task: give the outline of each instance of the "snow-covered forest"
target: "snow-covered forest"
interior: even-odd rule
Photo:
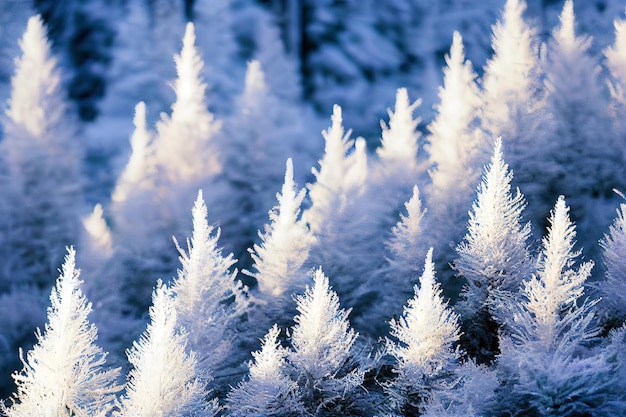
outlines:
[[[613,416],[626,414],[626,12],[622,0],[391,0],[0,0],[0,229],[0,416]]]

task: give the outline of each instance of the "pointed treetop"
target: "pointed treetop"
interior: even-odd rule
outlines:
[[[419,381],[423,375],[432,375],[446,368],[452,359],[457,359],[459,355],[458,351],[454,351],[453,344],[459,340],[460,335],[459,316],[451,310],[443,299],[441,286],[435,281],[435,268],[432,259],[433,249],[429,248],[424,265],[424,271],[420,279],[420,285],[414,287],[414,297],[408,301],[400,318],[391,320],[391,336],[398,339],[398,343],[387,339],[387,347],[389,351],[398,361],[398,367],[403,379],[407,382]]]
[[[186,30],[183,40],[183,46],[180,54],[174,57],[178,76],[174,84],[174,89],[176,93],[176,101],[172,107],[172,119],[193,121],[198,114],[206,113],[205,93],[206,87],[201,78],[201,72],[204,65],[195,45],[196,38],[193,23],[189,22],[186,26]]]
[[[382,140],[381,147],[376,150],[381,159],[398,160],[406,160],[411,167],[415,168],[418,149],[418,140],[421,134],[417,129],[420,119],[413,117],[413,113],[417,107],[421,104],[421,100],[417,100],[413,103],[410,102],[407,89],[405,88],[399,88],[396,93],[395,112],[388,108],[389,122],[388,126],[381,120],[382,136]]]
[[[23,55],[16,60],[16,67],[15,74],[12,78],[12,89],[6,113],[13,123],[20,125],[36,137],[40,136],[50,128],[60,121],[65,109],[60,81],[60,77],[57,67],[56,60],[52,55],[50,43],[47,37],[46,28],[40,15],[29,18],[26,30],[19,43]]]
[[[563,7],[562,11],[559,17],[560,25],[554,32],[554,36],[560,43],[564,45],[568,45],[572,44],[575,40],[575,18],[573,0],[566,0]]]
[[[248,61],[246,74],[245,79],[245,89],[246,95],[250,94],[254,94],[258,92],[263,92],[267,90],[267,85],[265,79],[265,75],[260,62],[256,60]]]
[[[330,288],[328,279],[320,267],[313,272],[313,287],[307,287],[304,295],[296,296],[298,314],[294,319],[295,325],[292,330],[292,344],[294,351],[291,355],[291,361],[300,369],[305,370],[316,380],[332,377],[346,362],[350,355],[350,351],[358,336],[350,326],[347,318],[350,312],[340,308],[339,300],[337,294]]]
[[[94,206],[93,212],[82,221],[83,225],[89,236],[93,245],[92,250],[107,257],[113,253],[111,232],[104,218],[104,212],[101,204],[99,203]]]
[[[136,191],[139,184],[150,175],[150,165],[153,161],[149,160],[150,145],[152,140],[152,133],[147,129],[146,120],[146,107],[144,102],[139,102],[135,107],[135,112],[133,122],[135,128],[130,138],[131,152],[128,162],[123,172],[120,176],[112,195],[113,202],[121,202],[126,200],[130,194]]]

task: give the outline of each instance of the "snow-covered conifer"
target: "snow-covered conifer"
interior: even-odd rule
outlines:
[[[63,258],[63,247],[69,243],[77,241],[80,227],[79,218],[82,207],[81,169],[82,147],[76,137],[75,126],[69,115],[61,82],[62,78],[46,34],[46,29],[39,15],[30,18],[20,44],[22,55],[16,61],[15,73],[12,79],[12,90],[3,122],[4,134],[0,149],[0,157],[4,160],[8,177],[1,180],[3,198],[11,202],[3,216],[0,225],[1,246],[8,251],[1,256],[4,260],[0,275],[0,282],[10,278],[11,283],[33,284],[48,288],[50,278]]]
[[[536,30],[524,21],[524,13],[527,7],[525,0],[507,0],[500,19],[492,28],[493,32],[492,41],[493,57],[487,62],[483,79],[483,93],[482,126],[494,137],[502,136],[507,142],[511,140],[514,150],[525,145],[517,142],[522,134],[518,129],[522,128],[527,121],[533,107],[537,105],[537,92],[541,85],[538,48],[536,42]],[[527,130],[533,126],[525,126]]]
[[[265,223],[267,214],[274,204],[275,191],[280,188],[284,176],[283,165],[287,157],[297,156],[296,140],[302,140],[303,133],[300,115],[297,110],[298,104],[286,102],[276,97],[266,81],[264,70],[259,61],[253,60],[248,63],[245,81],[245,87],[237,102],[237,111],[225,121],[222,148],[225,169],[222,176],[229,186],[224,203],[216,201],[218,212],[223,213],[220,217],[224,232],[237,237],[233,241],[234,251],[243,250],[244,254],[238,254],[241,261],[247,258],[246,248],[251,247],[256,238],[256,231]]]
[[[597,301],[583,300],[585,280],[590,276],[593,261],[574,266],[582,252],[574,250],[576,230],[569,217],[569,209],[561,195],[556,203],[550,217],[549,233],[543,240],[543,249],[538,261],[537,272],[528,280],[524,282],[523,289],[526,300],[520,306],[520,310],[509,324],[511,337],[504,336],[501,345],[502,351],[498,363],[508,382],[510,404],[506,405],[507,410],[515,409],[519,412],[554,416],[609,415],[615,412],[614,393],[611,389],[617,382],[613,369],[604,355],[588,351],[584,345],[600,332],[594,325],[595,305]]]
[[[287,370],[286,356],[288,351],[281,346],[278,339],[280,330],[275,324],[262,340],[262,349],[252,353],[253,359],[249,364],[249,377],[232,389],[227,398],[227,406],[233,416],[250,417],[258,417],[301,414],[304,410],[299,398],[300,393],[296,382],[290,379]]]
[[[218,245],[220,230],[214,232],[214,228],[207,223],[207,208],[200,190],[192,210],[193,224],[193,236],[187,243],[187,252],[177,244],[180,256],[181,267],[172,286],[173,302],[177,315],[178,324],[187,334],[187,350],[196,352],[199,370],[218,378],[220,371],[231,363],[234,334],[238,321],[246,311],[247,303],[242,284],[236,278],[237,271],[230,271],[235,261],[231,254],[224,256]]]
[[[391,312],[396,311],[399,315],[401,311],[397,301],[410,298],[412,291],[412,284],[417,282],[422,267],[420,259],[425,258],[426,248],[426,238],[422,222],[427,210],[422,205],[418,187],[414,185],[412,197],[404,205],[404,213],[400,213],[400,219],[392,229],[392,235],[385,242],[388,266],[382,267],[381,275],[376,278],[384,280],[384,290],[380,292],[382,299],[373,306],[379,313],[382,318],[383,315],[389,316]]]
[[[350,311],[340,308],[338,296],[330,287],[328,279],[320,268],[313,272],[313,286],[306,289],[305,293],[296,298],[298,314],[294,319],[295,324],[291,331],[291,344],[293,350],[288,353],[288,360],[292,366],[293,378],[297,381],[300,388],[302,402],[308,413],[316,414],[323,410],[344,415],[354,407],[364,378],[364,370],[360,365],[355,346],[358,335],[351,327],[347,317]]]
[[[421,402],[428,398],[428,391],[445,386],[444,380],[458,366],[459,352],[454,345],[458,342],[460,335],[459,316],[451,310],[443,299],[441,287],[435,280],[435,271],[432,259],[432,248],[427,254],[423,272],[419,286],[414,287],[415,294],[405,306],[402,316],[391,320],[391,338],[386,341],[387,352],[396,360],[394,371],[398,376],[384,388],[390,397],[391,403],[398,411],[409,412],[422,406]]]
[[[612,196],[612,190],[622,179],[622,152],[615,152],[619,147],[612,137],[608,115],[608,106],[600,79],[600,69],[597,58],[589,54],[593,39],[585,35],[577,36],[573,0],[566,0],[560,16],[560,24],[553,32],[547,47],[545,67],[547,98],[547,111],[554,120],[554,133],[544,154],[550,159],[543,164],[552,164],[555,170],[550,181],[556,193],[567,195],[570,203],[583,218],[595,221],[590,216],[586,216],[583,210],[588,199]],[[598,226],[587,226],[586,222],[579,221],[579,227],[584,227],[585,235],[596,230]],[[554,201],[557,195],[549,195],[550,201]],[[584,159],[579,158],[581,154],[585,155]]]
[[[531,219],[539,225],[554,200],[555,196],[544,197],[551,192],[544,179],[552,173],[553,165],[544,163],[535,150],[545,148],[550,144],[546,142],[552,128],[548,114],[544,110],[545,106],[542,69],[540,63],[537,30],[525,21],[524,15],[527,8],[526,0],[506,0],[500,20],[493,26],[492,43],[493,55],[486,65],[482,79],[482,104],[479,111],[482,127],[491,138],[501,137],[510,153],[509,162],[516,175],[514,183],[522,188],[532,203],[532,212],[528,213]]]
[[[113,202],[122,202],[127,200],[129,194],[138,192],[144,189],[148,186],[150,179],[154,180],[154,158],[152,154],[154,151],[151,145],[153,137],[153,133],[148,130],[146,124],[146,106],[144,102],[139,102],[135,107],[135,113],[133,121],[135,128],[130,138],[131,152],[126,166],[118,179],[112,195]]]
[[[411,103],[406,88],[397,89],[394,110],[388,109],[389,121],[388,125],[381,121],[382,135],[381,146],[376,150],[381,162],[382,175],[394,179],[399,185],[404,186],[415,184],[418,180],[419,175],[423,173],[418,162],[419,141],[422,134],[417,129],[421,119],[412,115],[421,103],[421,99]]]
[[[503,159],[502,142],[497,140],[491,162],[485,169],[482,181],[478,188],[478,193],[469,215],[468,231],[463,241],[457,247],[458,258],[454,263],[454,267],[466,282],[460,306],[465,323],[471,327],[463,330],[471,346],[465,346],[469,353],[480,361],[489,361],[497,351],[497,328],[510,320],[510,305],[517,299],[520,285],[528,276],[531,266],[528,244],[530,233],[530,225],[522,223],[522,215],[525,205],[524,197],[518,189],[513,193],[511,186],[513,175]]]
[[[79,271],[75,267],[75,249],[69,248],[59,277],[50,295],[51,306],[48,310],[48,321],[43,332],[37,330],[37,343],[22,360],[24,367],[22,371],[13,374],[18,389],[9,407],[0,404],[0,411],[8,417],[44,416],[55,417],[59,416],[82,415],[105,417],[113,409],[116,392],[122,388],[115,383],[120,369],[104,370],[106,355],[95,343],[97,338],[97,328],[87,320],[92,306],[82,293],[80,286]]]
[[[120,409],[113,414],[120,417],[149,416],[172,416],[181,417],[191,415],[213,416],[215,404],[204,402],[207,395],[202,380],[207,375],[199,375],[195,352],[186,353],[186,335],[177,325],[177,315],[170,289],[159,280],[153,294],[153,304],[150,309],[150,322],[139,340],[133,343],[133,347],[127,351],[128,359],[133,368],[129,371],[125,394],[121,399]]]
[[[465,60],[462,37],[458,32],[454,32],[452,45],[446,58],[443,85],[439,90],[439,104],[435,105],[437,116],[428,126],[429,132],[427,150],[429,154],[430,175],[432,182],[429,199],[429,207],[433,208],[432,213],[438,226],[435,232],[443,251],[449,246],[447,242],[460,240],[463,232],[461,228],[467,220],[467,209],[470,205],[473,194],[479,179],[481,165],[486,159],[486,145],[480,132],[477,118],[480,97],[475,75],[470,61]]]
[[[183,40],[181,52],[174,57],[178,76],[173,85],[177,100],[172,105],[171,116],[163,115],[162,120],[157,123],[157,135],[154,143],[159,173],[166,184],[181,186],[204,180],[221,171],[222,169],[215,137],[221,125],[208,110],[205,96],[206,86],[202,80],[201,73],[204,64],[195,45],[196,38],[193,24],[188,22]]]
[[[309,194],[311,201],[311,207],[302,215],[310,226],[312,232],[317,235],[324,230],[328,220],[341,209],[337,196],[341,194],[342,182],[348,169],[346,154],[355,141],[349,139],[351,131],[345,132],[342,116],[342,108],[336,104],[333,108],[332,123],[330,128],[322,132],[325,141],[324,154],[323,158],[318,161],[319,167],[311,169],[317,181],[309,185]]]
[[[262,243],[254,245],[250,252],[254,261],[253,272],[246,272],[257,280],[261,300],[263,304],[260,308],[275,321],[281,319],[278,315],[295,309],[289,307],[292,295],[303,290],[309,281],[304,266],[309,254],[309,249],[314,240],[307,225],[299,218],[301,205],[305,195],[305,190],[298,190],[293,178],[293,160],[287,159],[285,177],[281,192],[276,195],[278,203],[269,213],[270,223],[266,225],[264,233],[258,232]]]

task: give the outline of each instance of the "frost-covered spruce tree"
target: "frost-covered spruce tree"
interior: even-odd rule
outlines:
[[[80,177],[83,149],[76,136],[76,126],[68,112],[61,75],[46,35],[46,29],[39,15],[30,18],[20,44],[22,55],[16,59],[11,94],[3,121],[4,133],[0,148],[0,157],[5,165],[0,182],[0,194],[11,203],[6,205],[0,224],[0,231],[3,263],[0,269],[0,282],[4,288],[13,285],[34,285],[47,289],[58,265],[62,263],[64,246],[78,240],[83,196]]]
[[[456,248],[458,257],[454,262],[453,267],[466,282],[458,307],[463,319],[464,335],[462,339],[468,354],[479,362],[490,362],[498,351],[497,330],[511,319],[510,307],[519,297],[519,287],[531,271],[531,262],[528,247],[528,240],[530,236],[530,224],[522,223],[522,215],[525,205],[524,197],[518,189],[513,193],[511,186],[513,175],[504,161],[502,151],[502,143],[498,138],[490,164],[486,168],[476,199],[469,214],[468,231],[463,240]]]
[[[187,23],[181,53],[174,56],[178,76],[173,85],[177,100],[172,105],[171,115],[162,115],[162,119],[157,124],[157,135],[155,139],[155,151],[159,169],[160,180],[172,187],[178,187],[199,181],[206,180],[222,170],[218,149],[215,137],[221,125],[208,110],[205,96],[206,86],[202,79],[201,72],[204,64],[195,45],[196,39],[193,23]]]
[[[142,166],[137,174],[135,190],[122,201],[115,201],[112,210],[114,228],[113,238],[120,248],[109,270],[123,278],[125,297],[133,315],[141,315],[149,303],[153,277],[175,275],[176,261],[175,251],[171,251],[171,236],[181,236],[184,229],[182,220],[185,216],[182,207],[192,203],[198,189],[210,183],[221,170],[221,163],[215,137],[221,125],[207,109],[205,97],[205,87],[200,75],[203,64],[194,44],[195,38],[193,25],[188,23],[183,42],[182,50],[175,58],[178,77],[173,84],[177,99],[172,106],[171,116],[164,114],[158,123],[154,139],[150,142],[141,117],[141,108],[137,120],[138,147],[124,175],[132,173],[136,164]],[[123,191],[127,177],[121,179],[117,189]],[[118,199],[124,193],[115,195]]]
[[[534,208],[530,218],[538,225],[550,208],[555,197],[550,197],[545,202],[542,193],[546,193],[545,178],[553,167],[540,161],[536,151],[548,145],[545,141],[551,126],[545,111],[543,77],[539,56],[538,35],[536,29],[525,21],[524,14],[527,8],[526,0],[507,0],[500,19],[492,28],[492,43],[493,55],[486,65],[482,79],[482,104],[479,111],[482,128],[493,138],[501,137],[509,151],[511,168],[516,172],[515,184],[520,186],[528,196]]]
[[[420,181],[425,172],[425,165],[418,162],[419,142],[422,135],[417,129],[421,119],[412,115],[421,103],[421,99],[411,103],[406,88],[397,89],[394,110],[388,109],[389,121],[388,125],[381,121],[382,136],[381,145],[376,151],[379,158],[379,165],[376,166],[378,179],[382,184],[383,189],[387,187],[402,188],[405,194],[409,193],[412,186]]]
[[[206,402],[207,393],[204,387],[204,379],[208,375],[199,375],[195,352],[186,353],[186,342],[187,334],[181,331],[177,324],[177,315],[171,291],[159,280],[153,294],[153,304],[150,308],[150,322],[139,340],[133,343],[133,347],[127,351],[128,359],[132,367],[128,375],[125,393],[120,402],[120,409],[114,412],[114,416],[124,417],[145,416],[173,416],[180,417],[192,415],[211,416],[216,414],[216,402]]]
[[[417,412],[429,398],[430,391],[445,388],[447,380],[451,380],[461,354],[456,346],[460,336],[459,317],[447,304],[443,299],[441,287],[435,280],[435,272],[431,248],[427,253],[423,273],[420,279],[419,286],[415,285],[413,298],[409,299],[401,316],[391,319],[391,338],[386,338],[386,352],[395,359],[393,370],[397,376],[384,386],[393,409],[406,415]]]
[[[424,227],[422,221],[427,211],[422,205],[418,187],[414,185],[412,197],[404,204],[405,208],[400,214],[400,219],[391,231],[391,237],[385,241],[385,250],[387,265],[383,266],[376,279],[383,280],[381,297],[372,308],[380,318],[390,316],[393,311],[398,315],[402,312],[397,300],[405,300],[410,298],[412,294],[412,285],[417,283],[422,267],[420,259],[425,257],[427,245]],[[385,326],[385,333],[387,330],[385,320],[381,318],[378,326]],[[376,327],[376,322],[369,325]]]
[[[430,134],[427,138],[427,151],[429,155],[430,175],[432,183],[427,193],[429,204],[432,209],[433,222],[438,225],[432,232],[437,235],[436,240],[442,251],[447,251],[450,246],[449,242],[458,242],[463,236],[463,226],[467,221],[467,209],[471,204],[474,191],[479,181],[480,167],[487,159],[486,142],[479,129],[478,110],[480,103],[480,95],[471,62],[465,59],[462,37],[458,32],[454,32],[452,45],[446,59],[447,66],[443,69],[444,75],[443,86],[439,88],[439,104],[435,104],[436,118],[427,126]]]
[[[602,297],[598,306],[606,316],[601,318],[610,322],[622,323],[626,318],[626,263],[624,257],[626,253],[626,204],[622,203],[617,211],[617,216],[614,220],[613,224],[609,227],[609,231],[600,242],[603,252],[604,263],[606,268],[606,279],[597,283],[596,285]]]
[[[193,236],[187,242],[187,252],[177,244],[181,266],[172,285],[173,303],[176,310],[178,324],[187,334],[187,351],[196,352],[199,370],[217,380],[212,385],[220,385],[222,374],[231,372],[226,368],[236,363],[237,359],[242,360],[233,351],[235,344],[235,335],[238,324],[247,310],[247,301],[246,290],[236,278],[237,270],[231,270],[235,262],[231,254],[224,256],[218,242],[221,230],[209,225],[207,218],[207,208],[200,190],[192,210],[193,226]]]
[[[282,167],[286,158],[296,155],[295,138],[301,140],[303,132],[300,116],[294,110],[296,103],[288,103],[275,96],[266,82],[264,71],[259,61],[248,62],[245,81],[245,87],[237,102],[237,111],[225,121],[223,141],[220,146],[223,152],[225,169],[222,176],[228,186],[225,197],[216,200],[216,209],[220,214],[221,223],[225,234],[233,235],[232,242],[233,249],[245,268],[249,266],[247,248],[251,247],[256,238],[256,232],[264,224],[268,211],[273,207],[275,191],[280,188],[284,173]]]
[[[344,131],[340,107],[335,105],[331,128],[322,132],[325,139],[325,150],[323,158],[319,162],[319,169],[312,169],[317,181],[308,185],[311,205],[303,214],[303,218],[310,226],[312,232],[316,238],[316,243],[311,248],[309,265],[327,265],[327,271],[334,278],[334,288],[345,303],[354,308],[355,314],[361,314],[371,303],[371,299],[366,300],[370,275],[384,259],[370,255],[383,252],[383,233],[390,229],[391,225],[383,231],[375,227],[378,223],[376,203],[372,198],[368,198],[368,158],[365,140],[359,137],[354,143]],[[354,262],[354,257],[359,257],[363,262]],[[352,251],[344,251],[349,246]]]
[[[596,56],[590,56],[591,36],[577,36],[575,32],[576,25],[573,0],[566,0],[560,16],[560,24],[553,32],[550,40],[547,45],[545,67],[547,98],[547,111],[554,119],[554,134],[549,141],[549,145],[545,154],[549,160],[543,163],[553,165],[557,171],[549,178],[557,193],[566,195],[575,210],[582,217],[577,226],[584,228],[585,236],[598,230],[598,221],[583,211],[591,198],[606,197],[613,196],[612,189],[618,184],[622,183],[623,173],[622,169],[623,157],[619,144],[613,140],[608,113],[608,105],[600,79],[600,68]],[[554,201],[557,195],[549,195],[550,201]],[[600,236],[590,238],[595,242]],[[579,158],[582,153],[585,157]]]
[[[305,293],[296,298],[298,314],[294,319],[295,324],[291,331],[291,342],[292,350],[287,355],[291,368],[292,379],[298,382],[302,403],[307,413],[314,415],[346,415],[359,411],[360,401],[364,393],[361,386],[364,378],[365,370],[355,345],[358,335],[351,327],[347,317],[350,311],[340,308],[339,299],[336,293],[330,288],[328,279],[320,269],[314,270],[312,287],[307,287]]]
[[[305,195],[305,189],[298,190],[293,178],[293,160],[287,159],[285,177],[281,193],[277,193],[278,204],[270,211],[269,216],[270,223],[266,225],[263,233],[259,232],[261,242],[249,249],[254,263],[251,271],[243,271],[247,274],[256,279],[258,286],[257,305],[254,309],[256,314],[250,319],[254,321],[259,320],[254,326],[261,326],[267,322],[285,322],[292,319],[295,308],[295,304],[292,299],[293,293],[302,292],[309,282],[305,265],[309,255],[310,246],[315,242],[307,224],[300,218],[300,208]]]
[[[114,406],[116,392],[122,389],[116,382],[120,369],[105,370],[106,353],[95,344],[97,337],[97,328],[87,320],[92,308],[80,289],[82,282],[79,278],[79,271],[75,267],[75,249],[69,248],[59,277],[50,295],[51,306],[48,310],[48,321],[43,332],[37,330],[37,344],[22,359],[24,367],[22,371],[14,373],[13,377],[17,385],[17,390],[9,406],[0,403],[0,412],[9,417],[43,416],[52,417],[83,415],[104,417],[110,413]]]
[[[569,217],[569,209],[561,195],[556,203],[550,217],[550,225],[547,236],[543,240],[543,249],[538,261],[537,270],[523,285],[525,299],[510,324],[511,337],[503,337],[498,364],[506,384],[502,392],[505,396],[502,407],[515,414],[555,416],[613,415],[617,413],[614,388],[617,383],[617,376],[604,355],[589,350],[584,346],[598,334],[599,330],[594,324],[595,306],[598,300],[583,299],[585,282],[590,275],[593,262],[586,262],[575,267],[581,252],[574,250],[576,230]]]
[[[252,353],[253,359],[249,364],[249,377],[240,383],[230,391],[227,397],[227,407],[230,411],[230,415],[245,417],[290,416],[301,415],[304,409],[300,400],[300,393],[297,383],[290,379],[286,362],[287,350],[280,345],[279,339],[280,329],[275,324],[263,339],[261,350]]]
[[[151,143],[154,135],[147,127],[146,118],[146,103],[140,102],[135,105],[135,111],[133,120],[134,130],[130,138],[131,151],[128,162],[117,180],[112,195],[113,202],[123,202],[127,200],[131,194],[137,193],[150,188],[150,181],[154,181],[155,169],[154,150]]]
[[[342,110],[340,106],[334,105],[331,127],[321,133],[325,140],[324,155],[318,162],[320,168],[313,168],[312,172],[315,177],[316,181],[308,185],[311,207],[303,213],[303,217],[310,226],[312,232],[316,235],[326,234],[331,227],[328,223],[332,216],[342,209],[340,198],[344,178],[349,168],[347,160],[347,153],[354,143],[350,138],[351,131],[345,132],[342,116]]]

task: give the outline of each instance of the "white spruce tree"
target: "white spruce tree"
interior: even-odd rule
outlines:
[[[143,190],[152,188],[154,185],[150,185],[150,180],[154,181],[155,169],[154,150],[152,146],[152,142],[154,134],[148,130],[146,123],[146,106],[144,102],[138,102],[135,107],[135,111],[133,121],[135,127],[130,139],[131,150],[127,164],[118,178],[111,197],[114,202],[123,202],[127,200],[130,194],[134,194]]]
[[[2,198],[12,202],[6,208],[0,227],[4,261],[0,273],[0,282],[27,285],[36,285],[46,289],[56,269],[63,259],[63,246],[78,240],[83,196],[80,177],[83,149],[76,136],[76,126],[69,113],[62,84],[62,77],[46,34],[46,29],[40,15],[29,18],[25,32],[19,43],[23,55],[16,59],[11,94],[3,121],[4,132],[0,150],[0,156],[7,170],[0,181]]]
[[[342,122],[342,109],[335,105],[330,129],[322,132],[325,139],[325,150],[323,158],[319,162],[319,169],[312,169],[317,181],[308,185],[311,205],[303,214],[303,218],[309,225],[312,232],[316,238],[316,243],[311,248],[309,265],[327,265],[327,272],[333,276],[335,289],[345,303],[354,308],[355,316],[361,316],[369,307],[379,288],[368,288],[372,277],[369,274],[385,261],[382,257],[369,256],[373,253],[381,253],[384,247],[382,230],[387,231],[392,227],[381,227],[378,216],[380,212],[379,202],[370,197],[369,163],[365,140],[359,137],[355,142],[349,139],[349,131],[346,135]],[[354,256],[360,257],[362,262],[354,262]],[[345,251],[346,246],[353,249],[349,252]],[[367,331],[368,326],[362,326],[363,330]]]
[[[237,327],[241,318],[247,311],[247,301],[246,290],[236,278],[237,270],[231,270],[236,261],[231,254],[224,256],[218,244],[221,230],[209,225],[207,218],[207,208],[200,190],[192,210],[193,226],[193,235],[187,242],[187,252],[176,243],[180,256],[181,267],[172,285],[173,303],[176,310],[178,324],[187,334],[186,350],[196,352],[199,370],[217,379],[230,372],[227,368],[236,362],[237,356],[233,354]],[[214,381],[215,386],[221,381]]]
[[[21,372],[15,372],[13,376],[17,385],[17,391],[8,407],[0,403],[0,412],[9,417],[34,416],[59,417],[63,416],[84,415],[105,417],[114,409],[115,393],[122,389],[116,382],[120,369],[105,370],[105,362],[107,354],[95,344],[97,337],[97,327],[88,321],[88,316],[92,309],[91,303],[87,301],[80,288],[82,282],[79,278],[79,271],[75,267],[75,249],[68,248],[67,255],[57,282],[50,295],[51,306],[48,310],[48,321],[43,332],[39,328],[36,333],[37,343],[22,359],[24,367]]]
[[[376,278],[383,281],[381,295],[381,299],[371,308],[376,312],[377,320],[380,320],[380,325],[385,327],[384,332],[388,329],[382,317],[390,316],[393,311],[397,316],[402,312],[397,300],[405,300],[411,298],[413,285],[417,283],[422,267],[420,259],[425,257],[427,245],[426,241],[427,237],[423,222],[427,210],[423,208],[418,187],[414,185],[412,197],[404,205],[404,211],[400,213],[400,219],[391,231],[391,235],[385,242],[385,251],[387,264],[382,267]],[[370,326],[377,326],[374,322]]]
[[[227,406],[232,416],[251,417],[256,417],[296,415],[300,415],[304,410],[299,398],[300,394],[297,383],[290,379],[286,360],[287,350],[280,345],[279,339],[280,329],[275,324],[262,340],[262,349],[252,353],[253,359],[249,364],[249,377],[240,383],[229,392],[227,399]]]
[[[300,208],[305,195],[305,189],[298,190],[293,178],[293,160],[287,159],[285,177],[281,193],[277,193],[278,204],[270,211],[269,216],[270,223],[266,225],[263,234],[259,230],[260,244],[256,244],[249,250],[254,263],[251,271],[243,271],[257,280],[259,293],[257,310],[272,321],[282,322],[287,316],[290,321],[296,306],[291,297],[294,293],[303,291],[309,281],[305,267],[305,263],[308,259],[310,246],[314,243],[314,239],[308,227],[300,217]],[[262,319],[259,325],[264,324]]]
[[[398,412],[411,414],[420,409],[428,399],[430,390],[443,389],[458,363],[460,352],[455,346],[460,336],[459,318],[443,299],[441,286],[435,281],[435,273],[431,248],[427,253],[423,272],[418,286],[414,286],[414,295],[405,306],[401,317],[391,319],[391,339],[386,338],[386,351],[395,359],[394,372],[398,375],[384,386],[393,408]]]
[[[287,102],[276,97],[266,81],[264,71],[259,61],[253,60],[248,63],[244,90],[238,98],[236,111],[225,122],[222,146],[225,170],[222,177],[228,185],[225,196],[221,200],[216,198],[217,210],[224,215],[219,216],[225,233],[233,236],[233,249],[245,268],[249,266],[247,250],[256,239],[256,231],[264,224],[268,211],[273,207],[275,191],[281,186],[284,173],[282,167],[284,162],[288,157],[297,156],[296,140],[302,140],[303,132],[302,120],[296,109],[298,105]]]
[[[419,181],[425,170],[424,164],[418,164],[419,142],[422,135],[417,128],[422,119],[412,116],[421,103],[421,99],[411,103],[406,88],[399,88],[396,93],[394,111],[387,109],[389,121],[388,125],[381,121],[382,136],[381,145],[376,151],[381,163],[379,167],[381,179],[384,183],[383,187],[393,185],[404,188],[404,193],[409,192],[411,186]]]
[[[133,155],[124,178],[120,179],[117,198],[122,198],[126,180],[137,176],[136,192],[121,201],[115,201],[112,210],[114,228],[113,238],[117,252],[107,270],[122,277],[122,293],[131,315],[140,316],[148,306],[154,276],[175,276],[177,258],[171,250],[171,236],[182,236],[183,230],[184,207],[191,204],[198,189],[211,183],[222,169],[216,138],[221,125],[207,109],[205,94],[206,87],[201,78],[203,63],[195,46],[194,26],[190,22],[186,29],[181,52],[174,57],[178,76],[173,85],[176,96],[170,115],[164,114],[157,124],[155,138],[150,142],[143,122],[141,105],[137,119],[137,153]],[[144,166],[136,172],[135,166]]]
[[[114,412],[114,416],[125,417],[138,416],[165,416],[180,417],[192,415],[212,416],[216,414],[215,402],[206,403],[207,393],[204,388],[203,378],[208,375],[199,375],[195,352],[186,353],[186,342],[187,334],[181,331],[177,325],[177,315],[171,290],[159,280],[153,294],[153,304],[150,308],[150,321],[145,331],[127,352],[128,359],[133,368],[129,372],[124,396],[120,399],[120,409]]]
[[[161,179],[166,185],[181,187],[187,184],[203,181],[220,172],[222,168],[215,137],[222,125],[207,108],[205,93],[207,87],[202,78],[201,72],[204,64],[195,45],[196,37],[193,23],[187,23],[181,52],[174,57],[178,76],[173,85],[177,100],[172,104],[171,115],[162,115],[162,119],[157,124],[157,134],[154,145]]]
[[[547,45],[545,68],[547,99],[547,112],[554,119],[554,132],[548,143],[545,165],[551,164],[555,170],[549,181],[554,188],[553,195],[549,195],[550,201],[554,201],[558,194],[564,194],[581,219],[577,222],[589,244],[581,242],[585,247],[593,245],[602,236],[596,231],[607,226],[585,212],[590,199],[613,197],[612,189],[623,182],[623,153],[615,150],[621,148],[613,138],[608,111],[609,106],[600,77],[600,68],[597,57],[591,55],[592,37],[584,35],[577,36],[573,1],[566,0],[560,15],[560,25],[555,28]],[[584,152],[585,158],[579,158]]]
[[[491,361],[497,352],[497,337],[498,327],[504,325],[511,317],[510,305],[519,298],[519,287],[531,271],[531,262],[528,246],[530,234],[530,224],[522,224],[522,213],[525,207],[524,197],[518,189],[513,194],[511,182],[514,176],[503,159],[501,140],[497,140],[491,162],[485,169],[482,181],[478,188],[478,194],[469,214],[468,231],[464,239],[456,248],[458,257],[454,262],[453,267],[466,282],[459,307],[464,321],[464,343],[470,344],[465,347],[469,354],[480,362]]]
[[[493,55],[484,68],[482,80],[482,102],[479,112],[482,129],[493,138],[501,137],[508,149],[511,167],[517,173],[513,183],[522,188],[530,200],[532,210],[528,215],[538,227],[555,199],[545,178],[554,174],[553,164],[547,164],[537,156],[537,150],[549,146],[547,139],[552,128],[550,118],[545,109],[545,96],[537,30],[525,20],[527,5],[526,0],[506,0],[500,19],[492,28],[492,45]]]
[[[569,217],[569,210],[562,195],[556,203],[549,220],[550,225],[547,236],[543,240],[543,249],[538,261],[536,273],[524,283],[523,288],[525,298],[510,324],[511,337],[504,336],[501,343],[502,351],[498,363],[508,383],[507,410],[513,409],[517,412],[554,416],[611,415],[617,411],[613,388],[617,383],[617,378],[611,365],[603,354],[595,354],[584,346],[599,334],[599,329],[594,325],[595,306],[598,300],[583,299],[585,282],[590,275],[593,262],[589,261],[576,266],[581,251],[574,251],[576,230]]]
[[[291,366],[292,377],[298,384],[303,405],[307,413],[330,415],[344,415],[351,412],[357,407],[365,372],[355,346],[358,335],[351,327],[347,317],[350,311],[340,308],[339,299],[336,293],[330,288],[328,279],[320,268],[313,272],[313,286],[307,288],[304,294],[296,297],[298,315],[294,317],[295,324],[290,332],[292,350],[288,354],[288,359]]]
[[[348,151],[353,145],[354,141],[350,139],[351,131],[345,132],[342,116],[342,110],[340,106],[334,105],[331,127],[322,132],[325,141],[324,154],[323,158],[318,161],[319,168],[313,168],[312,172],[316,179],[314,183],[308,185],[311,207],[302,214],[315,236],[328,233],[330,227],[328,221],[331,217],[342,209],[338,196],[341,194],[343,179],[349,168],[346,155]]]
[[[439,103],[434,106],[437,113],[435,119],[427,126],[430,134],[427,138],[427,151],[429,155],[430,175],[432,183],[428,192],[429,207],[433,208],[432,213],[438,226],[433,232],[437,234],[438,245],[444,251],[451,246],[447,242],[458,242],[463,235],[462,225],[467,222],[467,207],[469,207],[480,176],[480,167],[487,158],[487,148],[483,134],[479,130],[478,110],[481,98],[471,62],[465,59],[462,37],[458,32],[454,32],[449,54],[445,56],[446,64],[444,71],[443,86],[439,88]]]

